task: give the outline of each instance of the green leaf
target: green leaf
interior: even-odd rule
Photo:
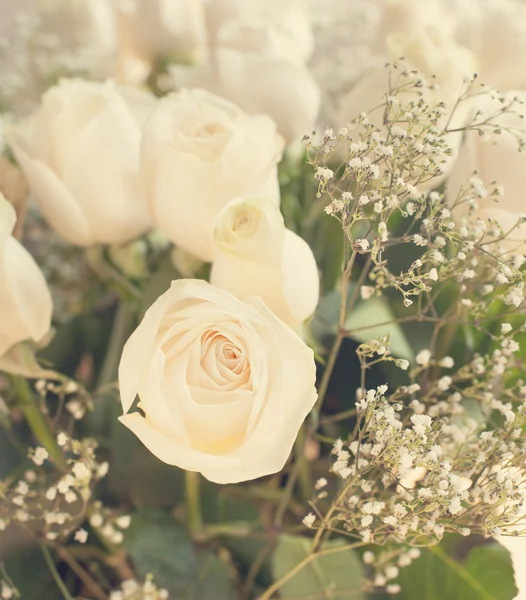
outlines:
[[[3,559],[6,571],[20,593],[22,600],[62,600],[62,595],[53,579],[40,551],[33,551],[32,550],[13,554]]]
[[[347,317],[345,324],[345,328],[352,333],[351,337],[360,343],[366,342],[381,336],[389,335],[391,340],[391,351],[394,356],[412,361],[414,360],[415,353],[402,328],[399,324],[395,323],[396,317],[385,298],[374,297],[366,301],[358,301],[355,307]],[[319,340],[328,335],[333,335],[337,333],[341,299],[341,292],[336,290],[325,295],[318,307],[311,326],[313,336]],[[349,287],[348,298],[352,297],[355,291],[355,284],[351,283]]]
[[[392,323],[396,318],[385,299],[375,297],[357,305],[348,316],[345,325],[346,329],[351,332],[351,337],[361,343],[366,342],[381,336],[389,335],[391,353],[398,358],[404,358],[413,362],[415,356],[414,351],[407,339],[400,325],[396,323]]]
[[[471,549],[465,558],[454,558],[454,546],[449,540],[437,546],[423,551],[421,557],[402,570],[398,581],[402,588],[401,594],[397,596],[400,600],[512,600],[517,594],[509,552],[497,543],[484,544]]]
[[[236,600],[236,591],[231,577],[230,568],[210,551],[204,551],[198,555],[198,572],[195,581],[191,586],[186,597],[187,600]]]
[[[362,564],[355,552],[351,550],[342,551],[318,557],[304,567],[289,581],[282,586],[279,593],[282,598],[295,598],[310,597],[324,599],[333,598],[361,600],[365,597],[361,589],[362,575]],[[288,573],[308,556],[311,550],[311,540],[303,537],[284,534],[280,538],[272,560],[272,567],[274,580],[279,580]],[[336,540],[324,545],[323,550],[346,545],[342,540]]]
[[[167,589],[175,594],[188,589],[196,577],[197,571],[196,559],[191,542],[184,528],[175,522],[168,513],[156,510],[147,509],[139,511],[133,515],[131,524],[125,535],[124,545],[134,563],[137,573],[143,578],[151,573],[159,586]]]

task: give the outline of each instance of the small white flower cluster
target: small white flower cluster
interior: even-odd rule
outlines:
[[[366,588],[369,593],[378,592],[384,590],[389,594],[398,594],[401,590],[401,586],[393,581],[399,576],[400,569],[408,566],[415,560],[420,557],[420,550],[416,548],[399,548],[392,550],[384,550],[377,554],[370,551],[364,552],[362,559],[368,571],[373,571],[374,575],[366,581]]]
[[[361,393],[357,403],[358,425],[354,439],[346,443],[339,438],[334,445],[332,470],[340,478],[343,489],[330,520],[342,524],[347,533],[366,543],[407,543],[420,546],[436,543],[447,531],[468,535],[473,532],[489,536],[526,529],[526,465],[523,458],[526,452],[526,387],[520,381],[503,390],[492,369],[504,358],[506,368],[511,368],[515,348],[508,350],[510,339],[504,338],[503,349],[497,350],[484,361],[477,358],[454,374],[440,378],[424,393],[422,386],[426,380],[426,370],[437,365],[426,350],[418,354],[418,361],[422,366],[412,372],[413,376],[420,375],[421,382],[399,388],[388,397],[386,385]],[[477,421],[465,415],[460,403],[467,398],[479,401],[483,414],[502,414],[502,423],[494,429],[488,429],[485,421]],[[316,521],[312,512],[304,522],[312,528]],[[382,586],[388,579],[381,575],[375,585]],[[451,369],[451,359],[443,359],[440,363]],[[321,518],[321,528],[329,525]]]
[[[127,515],[116,516],[112,510],[103,507],[101,501],[97,501],[88,509],[89,521],[90,526],[96,531],[99,536],[103,538],[109,543],[115,545],[119,545],[123,542],[124,538],[122,531],[128,528],[131,523],[131,517]]]
[[[481,291],[491,289],[510,306],[519,307],[524,298],[520,269],[526,258],[519,251],[520,243],[515,244],[516,253],[510,253],[509,244],[518,225],[505,233],[494,221],[473,218],[479,199],[487,203],[497,203],[504,190],[495,183],[488,186],[474,176],[468,187],[462,189],[455,200],[429,188],[436,187],[452,159],[450,124],[455,110],[473,96],[475,83],[470,82],[453,110],[448,113],[444,105],[428,106],[421,95],[424,84],[415,71],[405,71],[396,64],[390,66],[393,84],[383,105],[383,128],[375,127],[367,114],[361,113],[345,130],[347,135],[325,136],[319,146],[307,137],[309,159],[319,183],[318,196],[329,198],[325,212],[339,220],[354,253],[367,255],[373,264],[367,276],[371,283],[362,287],[363,300],[393,288],[403,295],[404,305],[410,308],[417,297],[431,293],[435,285],[453,282],[462,284],[464,306],[477,308]],[[483,119],[477,113],[459,129],[496,133],[498,117],[508,113],[517,114],[519,99],[504,101],[503,97],[500,110]],[[413,257],[416,249],[421,251],[419,257],[412,260],[400,274],[389,269],[388,253],[392,246],[407,246],[406,256]],[[335,160],[346,146],[346,160],[338,165]],[[482,297],[482,308],[493,298]],[[488,90],[483,92],[494,97],[494,92]],[[398,213],[405,219],[394,219]],[[525,142],[519,138],[519,148]]]
[[[76,440],[61,432],[57,437],[57,442],[67,456],[68,471],[50,485],[49,476],[46,469],[26,471],[24,478],[13,485],[4,484],[7,501],[3,503],[0,515],[0,531],[4,531],[10,523],[16,521],[20,523],[35,522],[42,523],[42,535],[49,540],[55,540],[60,536],[67,536],[78,524],[78,519],[84,515],[91,496],[93,485],[108,473],[108,462],[98,463],[95,457],[96,442],[92,439]],[[49,452],[42,447],[29,450],[29,456],[37,467],[42,467],[49,458]],[[81,529],[75,533],[75,540],[81,543],[86,542],[86,532]]]
[[[35,385],[35,389],[44,403],[48,394],[52,394],[58,398],[61,404],[65,404],[65,408],[74,420],[80,420],[85,416],[86,412],[92,410],[93,406],[92,399],[75,381],[71,380],[64,381],[59,383],[47,381],[43,379],[38,379]]]
[[[165,589],[159,589],[155,584],[152,577],[148,577],[144,583],[142,584],[133,579],[125,580],[121,585],[120,589],[112,592],[110,596],[110,600],[169,600],[169,592]]]

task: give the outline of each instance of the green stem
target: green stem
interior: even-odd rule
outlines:
[[[308,441],[306,424],[303,424],[298,434],[295,444],[295,455],[296,459],[299,463],[299,483],[301,499],[305,501],[309,500],[312,496],[313,486],[309,462],[307,459],[305,454],[307,441]]]
[[[198,472],[190,471],[185,471],[185,482],[186,500],[188,524],[192,537],[199,536],[203,528],[199,487],[200,481],[200,476]]]
[[[132,322],[133,312],[130,301],[122,299],[119,303],[115,317],[104,361],[99,374],[97,385],[99,389],[115,381],[116,379],[123,348],[129,334]]]
[[[57,467],[62,471],[66,471],[68,467],[61,449],[58,444],[50,426],[36,400],[36,396],[29,383],[25,378],[15,376],[10,378],[19,400],[18,404],[30,428],[33,435],[40,445],[44,447],[54,461]]]
[[[465,581],[475,590],[477,591],[484,600],[493,600],[493,595],[489,594],[485,588],[469,572],[469,571],[460,565],[440,548],[436,546],[432,546],[428,550],[437,556],[442,560]]]
[[[73,598],[70,594],[61,577],[57,570],[54,562],[48,549],[44,543],[40,541],[40,546],[45,560],[54,579],[65,600],[73,600]]]

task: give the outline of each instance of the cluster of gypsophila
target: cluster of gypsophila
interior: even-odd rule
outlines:
[[[109,468],[108,462],[98,460],[96,453],[99,444],[92,438],[77,439],[62,429],[56,436],[55,443],[29,448],[28,458],[33,464],[19,480],[9,478],[0,482],[0,530],[5,530],[10,524],[15,524],[44,539],[48,543],[61,542],[72,536],[73,541],[81,544],[86,542],[91,532],[107,546],[118,546],[124,541],[123,531],[130,525],[130,516],[106,508],[93,497],[94,486],[107,475]],[[69,432],[76,421],[84,417],[91,401],[85,391],[74,381],[52,382],[41,379],[34,384],[41,403],[40,409],[45,418],[49,419],[50,431],[56,429],[55,425],[69,414]],[[58,404],[53,420],[49,418],[46,399],[52,393]]]
[[[437,360],[427,350],[417,354],[415,367],[409,374],[412,383],[388,393],[388,385],[358,392],[357,401],[357,422],[348,439],[339,439],[334,443],[331,471],[340,481],[339,492],[324,513],[327,481],[323,479],[316,484],[317,494],[312,503],[314,512],[305,517],[304,523],[319,532],[336,531],[365,544],[378,545],[387,548],[377,556],[367,551],[363,560],[374,569],[374,576],[367,584],[374,589],[386,586],[391,594],[400,590],[394,581],[401,567],[408,566],[419,554],[410,548],[430,546],[438,543],[446,532],[489,536],[526,535],[526,385],[519,380],[508,382],[504,374],[516,372],[520,365],[519,347],[513,338],[515,331],[505,322],[498,337],[498,347],[484,356],[477,356],[455,371],[453,358],[447,357]],[[358,352],[364,374],[372,364],[391,359],[386,338],[360,345]]]
[[[159,589],[150,575],[143,584],[140,583],[132,579],[122,582],[120,589],[112,592],[110,595],[110,600],[169,600],[169,592],[165,589]]]
[[[475,130],[485,136],[498,135],[504,130],[496,123],[502,114],[520,114],[521,104],[518,98],[506,99],[472,80],[449,113],[443,103],[430,107],[423,92],[431,90],[414,71],[399,71],[394,66],[397,77],[381,107],[381,129],[364,112],[336,135],[329,129],[319,145],[311,138],[306,138],[309,159],[319,184],[318,197],[328,201],[325,211],[341,223],[352,250],[351,263],[361,254],[367,260],[364,272],[368,279],[361,291],[364,299],[392,287],[403,295],[405,307],[410,307],[418,296],[419,311],[434,282],[460,281],[469,288],[481,267],[479,255],[494,257],[483,267],[492,269],[495,279],[487,283],[485,294],[492,294],[504,284],[516,281],[521,289],[521,276],[516,274],[525,258],[510,251],[510,241],[521,222],[519,218],[513,228],[504,232],[495,221],[472,218],[480,202],[487,210],[505,191],[495,182],[486,185],[476,176],[452,199],[437,191],[428,192],[431,185],[438,185],[448,162],[452,160],[451,137],[465,130]],[[457,121],[455,114],[463,111],[463,104],[482,94],[501,100],[500,108],[487,117],[477,111],[459,127],[452,127]],[[419,256],[399,274],[389,270],[389,255],[393,248],[405,244],[421,249]],[[522,291],[517,288],[507,296],[516,306]],[[519,150],[525,142],[517,130],[505,130],[516,136]],[[343,153],[346,159],[337,161]]]
[[[12,522],[21,525],[50,541],[62,539],[75,531],[74,539],[82,544],[87,538],[87,531],[78,528],[83,522],[90,503],[93,485],[108,473],[108,462],[99,463],[95,457],[96,441],[92,439],[75,440],[64,433],[58,433],[57,442],[63,452],[64,462],[63,469],[51,470],[56,464],[56,457],[52,457],[44,447],[38,446],[29,450],[28,457],[34,464],[34,468],[28,469],[20,480],[6,479],[0,483],[0,495],[2,499],[0,511],[0,530],[5,530]]]

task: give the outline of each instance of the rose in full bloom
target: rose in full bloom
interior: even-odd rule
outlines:
[[[301,424],[316,402],[315,365],[312,350],[258,298],[245,303],[228,293],[200,280],[177,280],[151,307],[125,346],[119,370],[119,381],[124,415],[119,419],[162,461],[189,470],[201,472],[207,479],[219,483],[234,483],[259,477],[280,471],[286,462]],[[129,412],[138,393],[140,412]]]
[[[169,58],[193,62],[203,60],[206,55],[207,38],[202,0],[116,0],[116,8],[119,43],[119,68],[124,80],[130,79],[130,72],[140,64],[144,64],[143,73],[147,77],[152,64],[158,59]]]
[[[210,279],[213,285],[227,290],[242,300],[258,295],[279,317],[293,328],[297,327],[315,311],[319,297],[319,278],[316,262],[310,247],[301,237],[286,228],[278,207],[271,200],[257,199],[249,200],[237,199],[232,201],[219,213],[214,230],[214,259]]]
[[[15,208],[0,194],[0,352],[0,356],[4,355],[11,347],[20,342],[27,340],[39,341],[48,333],[51,324],[52,310],[52,299],[44,277],[34,260],[24,247],[11,235],[16,222]]]
[[[185,90],[164,97],[159,103],[155,112],[145,128],[143,144],[143,166],[150,202],[156,225],[177,245],[206,261],[212,260],[212,230],[217,213],[232,199],[239,196],[256,196],[267,197],[279,204],[279,188],[277,176],[277,164],[281,157],[284,142],[277,132],[275,123],[267,116],[250,116],[234,104],[202,90]]]
[[[142,234],[151,227],[149,211],[141,178],[140,149],[142,125],[155,106],[154,98],[143,92],[121,89],[110,82],[103,84],[73,79],[63,80],[44,95],[41,105],[33,115],[7,131],[7,138],[43,214],[57,232],[71,244],[82,245],[122,243]]]
[[[502,131],[499,135],[482,137],[477,131],[467,131],[458,158],[448,179],[448,197],[451,204],[455,202],[461,187],[467,187],[476,170],[476,176],[491,192],[495,186],[492,181],[503,187],[503,194],[497,201],[480,198],[478,202],[477,216],[484,219],[490,217],[498,221],[505,231],[509,231],[526,212],[526,206],[524,202],[524,191],[526,184],[526,153],[519,151],[519,137],[526,143],[526,125],[518,114],[502,114],[494,120],[495,126],[500,126]],[[503,106],[499,100],[493,100],[486,96],[473,108],[482,111],[477,120],[481,120],[497,113]],[[510,242],[524,243],[526,236],[526,226],[522,225],[510,234]],[[508,92],[505,96],[505,105],[516,97],[524,103],[526,99],[526,92]],[[517,105],[514,110],[519,113],[523,113],[523,106]]]

